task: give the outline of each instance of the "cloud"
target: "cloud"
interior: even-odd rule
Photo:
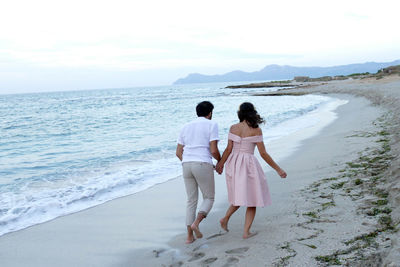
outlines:
[[[235,69],[256,70],[267,64],[328,65],[352,63],[366,60],[385,61],[391,53],[396,60],[400,49],[400,37],[397,33],[397,12],[400,4],[393,0],[384,0],[377,4],[371,1],[349,1],[339,0],[334,2],[313,0],[297,1],[263,1],[259,0],[237,1],[222,0],[218,1],[205,0],[200,2],[178,0],[162,1],[151,0],[145,1],[100,1],[84,0],[57,1],[39,0],[35,1],[21,0],[4,2],[0,11],[0,55],[2,72],[7,71],[7,63],[15,71],[33,68],[74,68],[78,70],[125,71],[171,70],[176,69],[185,70],[182,76],[188,71],[202,70],[223,72]]]

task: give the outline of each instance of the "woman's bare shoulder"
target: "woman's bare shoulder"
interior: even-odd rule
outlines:
[[[256,128],[254,128],[254,131],[255,135],[262,135],[262,131],[260,127]]]
[[[237,134],[237,136],[240,132],[240,125],[238,122],[237,124],[233,124],[230,128],[230,132],[234,134]]]
[[[260,127],[256,128],[250,128],[249,136],[257,136],[262,135],[262,131]]]

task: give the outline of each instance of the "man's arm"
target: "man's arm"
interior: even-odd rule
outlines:
[[[183,149],[184,146],[180,144],[178,144],[176,150],[176,155],[180,160],[181,161],[182,161]]]
[[[213,157],[218,161],[220,161],[221,158],[220,153],[218,147],[218,140],[214,140],[210,142],[210,150]]]

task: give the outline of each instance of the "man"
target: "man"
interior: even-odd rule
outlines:
[[[186,224],[187,228],[187,244],[192,243],[194,240],[193,231],[198,239],[203,236],[199,229],[199,224],[207,215],[211,209],[214,202],[215,189],[212,156],[219,162],[220,154],[217,144],[219,139],[218,136],[218,127],[217,123],[211,121],[212,118],[213,104],[207,101],[203,101],[196,106],[196,111],[198,118],[184,126],[179,135],[176,155],[182,162],[183,176],[187,194]],[[200,188],[203,196],[203,200],[196,218],[196,213],[198,198],[198,188]]]

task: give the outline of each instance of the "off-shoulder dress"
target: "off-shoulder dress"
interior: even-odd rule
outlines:
[[[228,139],[233,141],[233,149],[226,162],[225,168],[228,196],[229,203],[235,206],[262,207],[272,204],[271,203],[270,193],[264,172],[260,164],[254,154],[256,144],[263,141],[262,135],[246,137],[243,138],[229,132]]]

